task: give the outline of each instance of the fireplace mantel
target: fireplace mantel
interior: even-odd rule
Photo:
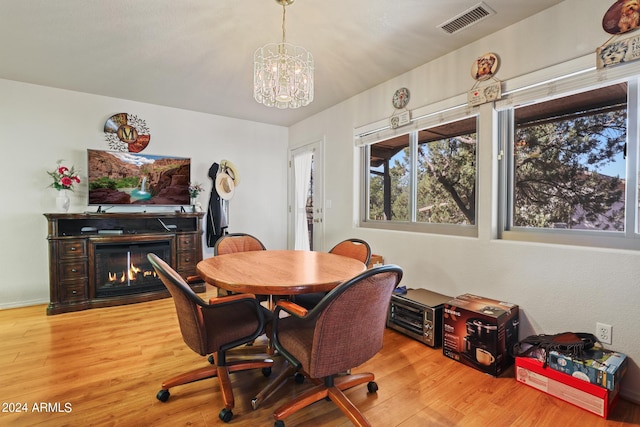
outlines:
[[[125,213],[44,214],[48,221],[49,265],[50,277],[50,303],[47,308],[47,314],[52,315],[71,311],[141,302],[171,296],[166,289],[119,296],[97,297],[95,289],[95,258],[94,249],[96,245],[113,243],[132,244],[163,240],[169,241],[171,251],[170,264],[184,279],[197,274],[196,265],[202,258],[202,223],[203,213],[160,212],[154,213]],[[191,285],[195,292],[204,292],[206,286],[202,283]]]

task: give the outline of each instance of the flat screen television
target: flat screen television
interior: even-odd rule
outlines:
[[[87,153],[88,165],[88,187],[89,205],[95,206],[114,205],[153,205],[174,206],[190,204],[189,186],[190,182],[190,158],[172,156],[88,149]]]

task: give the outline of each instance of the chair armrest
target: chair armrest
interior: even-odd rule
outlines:
[[[213,305],[238,301],[250,299],[256,300],[256,296],[253,294],[243,293],[245,294],[234,294],[225,296],[217,297],[213,297],[209,299],[209,305]]]
[[[298,305],[293,302],[285,300],[277,301],[276,307],[276,311],[278,311],[278,308],[285,311],[290,314],[300,318],[307,316],[308,310],[303,307]]]
[[[283,311],[291,315],[287,316],[291,321],[293,317],[301,319],[307,318],[308,310],[303,307],[298,305],[291,301],[281,300],[277,302],[274,312],[272,327],[272,342],[277,351],[285,357],[293,368],[297,371],[302,368],[302,363],[298,360],[280,344],[278,337],[278,332],[280,317],[280,312]]]
[[[191,275],[193,276],[189,276],[185,279],[188,284],[192,284],[203,283],[204,281],[204,279],[198,275]]]
[[[253,331],[249,330],[246,335],[233,341],[221,344],[220,350],[225,351],[256,339],[260,334],[264,333],[265,326],[267,322],[271,322],[272,315],[270,311],[262,307],[254,294],[244,293],[210,298],[209,303],[200,306],[201,311],[205,324],[211,316],[213,323],[221,321],[219,315],[214,314],[222,310],[231,311],[235,310],[237,306],[248,305],[253,308],[255,316],[255,328]],[[250,327],[252,319],[248,317],[244,320],[248,328]]]

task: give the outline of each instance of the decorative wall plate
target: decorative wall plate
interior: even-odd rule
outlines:
[[[632,31],[640,27],[640,3],[636,0],[619,0],[609,7],[609,8],[603,17],[602,26],[607,33],[615,35]]]
[[[478,81],[483,81],[493,77],[497,71],[499,67],[499,59],[496,54],[492,53],[485,53],[485,54],[477,58],[474,62],[471,68],[471,74],[474,79]]]
[[[410,99],[410,94],[408,88],[401,88],[396,90],[393,96],[392,103],[395,109],[400,109],[405,108],[408,103]]]
[[[110,148],[117,151],[126,151],[136,153],[140,152],[146,148],[150,140],[149,130],[145,122],[134,115],[125,113],[118,113],[110,117],[105,123],[104,128],[105,138]]]

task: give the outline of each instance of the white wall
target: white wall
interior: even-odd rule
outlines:
[[[269,248],[286,249],[287,128],[104,97],[8,81],[0,79],[0,142],[2,149],[0,223],[2,227],[2,243],[0,247],[0,270],[3,276],[0,291],[0,308],[49,302],[49,287],[46,212],[55,212],[55,190],[47,187],[52,181],[46,172],[55,169],[57,159],[65,159],[67,165],[73,164],[81,173],[82,183],[71,196],[71,212],[87,211],[86,148],[108,149],[103,132],[104,123],[113,114],[122,112],[134,114],[145,121],[150,130],[151,142],[143,153],[176,155],[192,158],[192,180],[203,184],[206,190],[198,198],[206,209],[212,184],[207,173],[212,163],[225,159],[232,161],[240,171],[241,181],[230,204],[230,232],[249,232],[259,237]],[[204,256],[212,256],[212,250],[204,245]]]
[[[384,256],[386,262],[399,264],[405,271],[404,285],[429,289],[453,296],[468,292],[518,304],[521,309],[521,339],[531,334],[550,334],[568,331],[594,333],[597,321],[613,325],[613,349],[627,354],[631,361],[621,394],[640,403],[640,317],[637,310],[640,305],[640,252],[527,243],[495,240],[496,160],[492,108],[488,105],[482,106],[479,151],[479,187],[478,238],[464,238],[427,234],[365,229],[354,227],[354,217],[358,204],[358,159],[353,137],[354,129],[386,118],[390,115],[392,95],[397,88],[408,87],[411,93],[410,110],[465,93],[474,85],[469,71],[475,58],[487,52],[496,52],[503,62],[496,77],[504,81],[593,53],[597,47],[610,38],[601,28],[602,17],[613,1],[587,0],[567,0],[557,6],[356,96],[290,128],[290,146],[295,147],[312,137],[326,138],[325,161],[327,172],[325,182],[325,197],[332,201],[332,208],[326,210],[324,219],[327,245],[347,237],[360,237],[371,243],[374,252]],[[566,25],[570,21],[581,25]]]

